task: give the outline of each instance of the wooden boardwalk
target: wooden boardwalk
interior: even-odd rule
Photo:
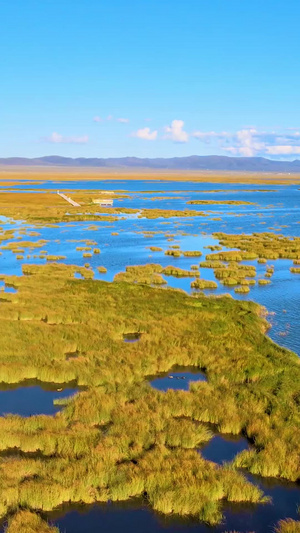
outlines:
[[[64,194],[59,192],[58,190],[57,193],[57,194],[73,206],[76,207],[80,207],[80,204],[76,202],[69,197]]]

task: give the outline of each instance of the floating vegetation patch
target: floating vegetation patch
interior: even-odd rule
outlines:
[[[266,279],[260,279],[259,278],[258,283],[260,286],[264,285],[268,285],[272,282],[270,280]]]
[[[185,270],[177,267],[172,266],[168,266],[164,268],[163,267],[162,274],[167,276],[182,277],[194,277],[200,275],[199,272],[194,271],[198,269]]]
[[[107,268],[103,266],[98,266],[97,268],[98,272],[103,274],[107,272]]]
[[[291,267],[290,270],[291,273],[300,274],[300,267]]]
[[[200,257],[202,256],[202,252],[200,251],[184,251],[183,254],[185,257]]]
[[[51,262],[55,262],[57,261],[66,259],[66,256],[58,255],[47,255],[46,258],[47,261]]]
[[[153,252],[159,252],[163,251],[163,248],[155,246],[150,246],[149,249]]]
[[[170,249],[165,251],[165,255],[176,257],[180,257],[182,253],[182,252],[176,249],[174,250],[175,249]]]
[[[191,283],[191,288],[196,289],[202,290],[205,289],[216,289],[218,286],[216,282],[214,281],[201,279],[197,279],[192,282]]]

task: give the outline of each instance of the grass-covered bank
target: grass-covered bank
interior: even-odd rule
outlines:
[[[180,291],[156,289],[124,282],[116,283],[73,279],[76,268],[63,265],[48,264],[41,267],[25,267],[26,275],[20,278],[10,276],[4,279],[19,290],[5,295],[0,307],[1,323],[0,382],[17,383],[29,379],[58,383],[74,381],[88,388],[66,402],[66,408],[53,417],[39,416],[27,418],[8,416],[0,419],[0,451],[21,450],[24,455],[1,457],[0,510],[2,518],[20,508],[49,511],[66,502],[117,501],[144,494],[154,509],[163,513],[191,514],[211,524],[220,522],[222,502],[263,502],[264,498],[260,490],[245,479],[236,468],[240,466],[258,474],[295,480],[299,479],[300,426],[299,421],[299,358],[271,342],[264,334],[267,325],[259,316],[260,307],[251,302],[239,302],[227,297],[220,298],[190,297]],[[212,437],[206,426],[208,422],[214,423],[222,433],[246,434],[254,443],[253,449],[240,453],[232,466],[219,466],[203,459],[195,448]],[[167,371],[174,365],[194,366],[205,371],[209,381],[193,383],[189,392],[181,391],[160,392],[151,388],[146,377]],[[137,343],[124,343],[124,333],[142,333]]]

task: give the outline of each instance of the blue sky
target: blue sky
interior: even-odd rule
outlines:
[[[1,69],[0,98],[0,157],[17,156],[31,157],[54,154],[76,157],[117,157],[121,156],[160,157],[215,154],[249,156],[256,155],[274,158],[300,158],[300,38],[299,34],[300,4],[299,0],[166,0],[11,0],[1,3],[0,63]]]

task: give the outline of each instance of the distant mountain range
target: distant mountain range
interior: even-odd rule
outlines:
[[[35,166],[78,167],[120,168],[125,168],[132,169],[136,168],[164,170],[207,170],[230,171],[275,172],[300,172],[300,160],[288,161],[280,161],[272,160],[261,157],[243,157],[213,156],[200,156],[195,155],[186,157],[160,158],[138,158],[134,157],[112,158],[72,158],[57,156],[46,156],[38,158],[21,158],[17,157],[5,158],[0,158],[0,165],[4,166]]]

